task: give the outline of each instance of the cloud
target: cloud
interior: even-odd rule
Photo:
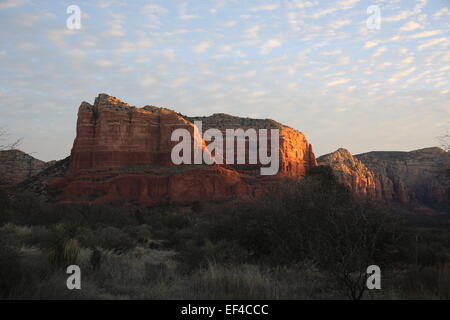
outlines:
[[[198,16],[194,15],[188,13],[187,3],[181,3],[179,9],[179,18],[183,20],[186,20],[198,18]]]
[[[141,86],[145,87],[149,87],[158,82],[157,81],[157,80],[151,76],[147,75],[143,77],[141,81]]]
[[[177,56],[176,57],[176,53],[174,49],[166,48],[165,50],[164,48],[163,55],[164,57],[169,60],[175,60]]]
[[[332,55],[342,54],[343,51],[340,49],[336,49],[334,50],[322,52],[322,54],[327,56]]]
[[[360,0],[342,0],[336,3],[333,3],[333,6],[328,8],[319,10],[315,12],[312,16],[312,18],[317,19],[329,14],[333,13],[337,11],[346,10],[353,8]]]
[[[2,0],[2,2],[0,2],[0,10],[14,8],[19,7],[23,5],[29,1],[21,0]]]
[[[124,25],[126,20],[124,15],[122,14],[115,13],[111,13],[111,18],[107,23],[108,27],[108,31],[105,32],[106,36],[117,37],[121,37],[125,36],[126,32]]]
[[[73,35],[77,32],[76,31],[67,29],[56,29],[58,30],[53,30],[49,31],[48,36],[49,39],[57,45],[59,46],[63,46],[66,45],[64,38],[66,36]]]
[[[96,46],[98,41],[98,40],[95,36],[89,35],[84,38],[81,43],[84,47],[90,47],[92,48]]]
[[[405,31],[406,32],[415,30],[421,28],[422,26],[416,22],[412,21],[410,21],[404,25],[400,28],[401,31]]]
[[[123,41],[119,42],[118,48],[114,51],[118,54],[121,55],[136,51],[137,45],[136,47],[136,42],[128,41]]]
[[[428,37],[440,34],[442,33],[442,30],[434,30],[432,31],[426,31],[416,34],[411,35],[411,36],[409,37],[414,39]]]
[[[261,47],[261,53],[263,54],[267,54],[271,52],[274,48],[282,46],[282,42],[278,40],[274,39],[269,39],[271,40],[267,40]]]
[[[374,47],[378,45],[378,42],[376,41],[368,41],[367,43],[366,41],[364,48],[367,49]]]
[[[420,14],[422,10],[426,5],[427,4],[427,0],[417,0],[416,4],[413,9],[414,10],[404,10],[395,15],[389,17],[383,18],[384,23],[385,22],[397,22],[405,19],[411,17],[411,16]]]
[[[279,5],[277,4],[266,4],[259,6],[250,8],[250,11],[254,12],[263,11],[271,11],[275,10],[279,8]]]
[[[428,2],[428,0],[417,0],[416,5],[414,8],[414,13],[417,14],[421,13],[422,8],[425,7]]]
[[[101,59],[97,61],[97,64],[102,67],[109,67],[113,65],[112,61],[105,59]]]
[[[104,9],[116,6],[124,6],[125,4],[123,1],[119,0],[98,0],[94,5],[100,8]]]
[[[409,50],[408,49],[404,47],[400,47],[399,49],[398,47],[398,54],[400,55],[404,55],[408,54]]]
[[[386,51],[388,49],[385,47],[381,47],[379,48],[378,48],[376,52],[373,55],[373,57],[378,57]]]
[[[335,28],[333,29],[338,29],[343,27],[344,26],[351,24],[352,21],[349,19],[340,19],[342,20],[337,20],[330,23],[330,27]]]
[[[203,42],[202,42],[193,47],[193,51],[196,53],[205,53],[210,47],[210,42],[206,41],[205,41]]]
[[[180,87],[187,83],[191,80],[190,78],[185,76],[180,76],[182,77],[177,77],[173,82],[172,80],[171,87],[175,89]]]
[[[360,0],[342,0],[338,2],[338,6],[339,6],[341,10],[344,10],[353,8]]]
[[[401,61],[403,64],[408,64],[414,62],[415,58],[414,60],[414,57],[408,57],[404,59]]]
[[[229,52],[231,51],[233,47],[230,45],[222,45],[220,48],[221,51],[225,52]]]
[[[433,15],[435,17],[439,17],[446,16],[444,15],[450,16],[450,9],[449,11],[448,7],[444,7]]]
[[[449,62],[450,60],[450,52],[449,52],[443,56],[441,60],[443,62]]]
[[[312,16],[312,18],[317,19],[329,14],[334,13],[332,12],[338,11],[337,7],[332,7],[330,8],[324,9],[316,11]]]
[[[389,79],[388,80],[389,83],[394,83],[398,82],[401,78],[405,77],[410,74],[414,72],[416,69],[416,67],[412,67],[412,68],[402,71],[394,75]]]
[[[410,11],[401,11],[401,12],[395,15],[388,17],[383,18],[383,22],[397,22],[405,19],[409,17],[414,13]]]
[[[252,26],[246,30],[245,29],[245,34],[247,38],[254,40],[257,40],[259,37],[259,31],[261,30],[261,26],[257,25],[254,25]]]
[[[151,39],[147,38],[142,38],[144,39],[140,39],[137,43],[138,46],[141,47],[145,48],[150,47],[153,45],[153,41]]]
[[[350,64],[350,58],[346,56],[341,56],[338,60],[338,64],[341,65],[346,65]]]
[[[147,4],[142,10],[145,15],[146,15],[150,23],[150,25],[146,25],[151,28],[156,28],[160,27],[161,23],[161,17],[169,12],[168,11],[165,7],[157,4]]]
[[[351,80],[349,79],[340,79],[327,83],[327,86],[330,87],[343,84],[347,83]]]
[[[288,2],[289,6],[293,8],[302,9],[316,6],[320,3],[318,1],[314,1],[298,0],[293,0]]]
[[[222,26],[227,28],[236,26],[237,25],[237,21],[233,21],[235,20],[231,21],[228,21],[222,24]]]
[[[448,38],[436,38],[438,39],[433,39],[422,43],[418,46],[418,50],[423,50],[423,49],[442,44],[448,45],[449,43],[449,42]]]

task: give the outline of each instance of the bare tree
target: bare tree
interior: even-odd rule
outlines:
[[[447,132],[445,135],[438,137],[439,144],[441,144],[438,146],[442,147],[445,151],[449,151],[450,149],[450,135],[448,131]]]
[[[355,202],[348,212],[329,212],[322,223],[322,228],[318,228],[316,232],[319,244],[317,250],[319,256],[317,260],[332,276],[338,285],[341,292],[351,299],[358,300],[362,298],[367,289],[366,282],[367,275],[366,270],[369,265],[385,265],[388,261],[387,256],[392,244],[396,243],[401,236],[397,231],[397,221],[394,217],[375,205],[367,202]]]
[[[15,149],[21,144],[22,140],[22,138],[18,139],[13,142],[4,142],[8,139],[7,138],[9,135],[6,129],[2,128],[0,128],[0,151],[5,150],[10,150]]]

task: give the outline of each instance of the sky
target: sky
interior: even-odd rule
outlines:
[[[438,138],[450,130],[450,0],[340,0],[282,0],[278,1],[240,0],[194,0],[190,1],[114,0],[64,1],[42,0],[0,0],[0,126],[8,130],[10,139],[23,138],[21,149],[42,160],[60,159],[69,155],[75,135],[77,111],[81,101],[93,102],[98,93],[107,93],[135,106],[152,105],[171,108],[183,114],[195,116],[225,113],[243,117],[270,118],[303,132],[314,148],[316,155],[332,152],[343,146],[354,154],[376,150],[397,150],[406,151],[438,145]],[[75,4],[81,11],[80,28],[68,29],[67,22],[74,12],[66,9]],[[378,25],[374,18],[378,12],[381,18]]]

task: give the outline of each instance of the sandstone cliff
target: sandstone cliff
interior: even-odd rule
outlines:
[[[410,203],[433,208],[440,212],[449,212],[449,184],[450,154],[439,148],[428,148],[409,152],[370,152],[354,156],[344,149],[340,149],[333,153],[319,157],[318,162],[322,165],[330,165],[341,182],[345,184],[358,194],[370,199],[390,201],[397,201],[403,203]]]
[[[225,136],[226,129],[234,129],[239,128],[244,130],[251,129],[259,130],[260,129],[267,129],[269,133],[267,137],[270,137],[270,129],[279,129],[279,153],[280,159],[279,176],[298,177],[304,175],[307,168],[317,165],[316,159],[312,149],[312,145],[308,143],[306,137],[300,132],[270,119],[260,119],[242,118],[221,113],[206,117],[186,117],[191,122],[201,120],[203,125],[203,131],[213,128],[221,130]],[[232,165],[231,167],[241,172],[254,175],[259,174],[259,170],[260,165],[253,166],[249,165]],[[226,149],[223,156],[226,157]],[[248,152],[246,158],[248,161]],[[268,143],[270,145],[270,139]]]
[[[51,165],[54,163],[52,162],[45,162],[37,159],[19,150],[5,150],[0,152],[0,186],[12,186],[32,177]]]
[[[380,194],[379,184],[377,182],[377,178],[374,173],[370,170],[360,161],[356,158],[352,156],[348,150],[341,148],[334,152],[320,157],[317,160],[320,165],[327,165],[331,166],[340,182],[344,184],[357,194],[375,200],[379,200],[383,197]]]
[[[58,194],[56,201],[69,202],[130,200],[145,204],[151,204],[159,201],[186,202],[240,198],[251,198],[261,192],[262,185],[273,181],[273,177],[255,177],[253,168],[223,165],[186,165],[174,166],[170,157],[173,146],[179,142],[171,142],[171,133],[178,128],[184,128],[194,134],[193,118],[185,117],[172,110],[150,106],[139,108],[127,104],[114,97],[101,93],[92,105],[86,102],[82,103],[78,112],[77,133],[72,149],[67,172],[47,183],[54,194]],[[201,118],[205,128],[214,127],[225,129],[253,127],[258,128],[280,128],[280,159],[281,165],[280,176],[301,177],[308,167],[316,165],[315,157],[304,135],[293,129],[281,125],[271,120],[244,119],[222,115]],[[204,149],[206,144],[202,139],[195,136],[199,145]]]
[[[440,148],[435,147],[422,149],[409,152],[372,152],[356,155],[355,157],[365,163],[367,167],[390,184],[394,186],[394,191],[397,193],[400,200],[407,201],[415,200],[424,205],[440,210],[449,211],[450,207],[449,199],[450,195],[449,173],[450,167],[450,153],[445,151]]]

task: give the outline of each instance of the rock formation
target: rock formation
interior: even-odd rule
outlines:
[[[341,182],[345,184],[358,194],[370,199],[390,201],[397,201],[403,203],[414,203],[432,208],[442,212],[449,212],[449,184],[450,154],[439,148],[427,148],[408,152],[371,152],[352,156],[346,149],[340,149],[335,152],[318,158],[319,164],[331,166]]]
[[[341,148],[334,152],[320,157],[317,160],[320,165],[327,165],[331,166],[339,181],[358,194],[373,200],[382,200],[377,179],[374,173],[366,167],[363,163],[353,156],[352,156],[348,150]]]
[[[32,177],[40,172],[54,163],[53,161],[48,163],[37,159],[19,150],[5,150],[0,152],[0,186],[12,186]]]
[[[274,129],[279,129],[279,148],[280,162],[279,175],[290,177],[298,177],[304,175],[307,168],[317,165],[316,159],[311,146],[304,135],[300,132],[270,119],[260,119],[242,118],[221,113],[206,117],[186,117],[190,122],[198,121],[202,121],[203,127],[203,131],[213,128],[221,130],[225,136],[226,129],[240,128],[244,130],[251,129],[259,130],[260,129],[265,129],[269,130]],[[253,166],[249,165],[232,165],[231,167],[236,170],[243,173],[255,175],[259,174],[259,170],[260,165]],[[226,156],[226,150],[223,155]],[[268,144],[270,145],[270,139]]]
[[[69,166],[66,173],[48,182],[49,187],[58,194],[56,200],[62,202],[79,202],[88,201],[101,202],[127,199],[145,204],[151,204],[159,201],[186,202],[229,199],[234,197],[243,198],[252,198],[261,191],[261,186],[274,178],[255,176],[253,167],[248,170],[245,166],[213,165],[174,165],[170,157],[173,146],[179,143],[171,141],[171,133],[178,128],[184,128],[193,134],[194,130],[193,118],[185,117],[172,110],[150,106],[139,108],[127,104],[114,97],[101,93],[92,105],[86,102],[82,103],[78,112],[77,133],[71,153]],[[222,115],[201,118],[205,129],[211,127],[221,129],[246,128],[251,127],[256,128],[280,129],[280,167],[279,176],[299,177],[304,174],[308,167],[316,165],[314,154],[304,135],[297,131],[270,120],[245,119]],[[203,149],[207,144],[202,140],[197,142]]]
[[[312,147],[302,133],[269,119],[253,119],[236,117],[225,114],[216,114],[206,117],[188,117],[171,110],[152,106],[134,107],[106,94],[100,94],[92,105],[84,101],[78,110],[77,133],[70,157],[57,162],[45,163],[17,150],[0,152],[0,171],[3,183],[16,184],[19,191],[31,191],[60,203],[78,203],[93,202],[97,203],[126,200],[142,204],[151,204],[163,201],[181,203],[191,203],[196,201],[227,200],[235,198],[246,199],[257,197],[270,185],[280,182],[282,177],[301,178],[309,167],[318,165]],[[341,182],[364,198],[380,201],[394,201],[430,207],[440,212],[448,212],[450,206],[449,199],[449,153],[439,148],[430,148],[407,152],[371,152],[353,156],[345,148],[318,158],[319,164],[331,166]],[[208,146],[200,134],[195,134],[194,121],[202,121],[202,132],[214,128],[225,134],[227,129],[256,129],[279,130],[279,148],[280,164],[277,176],[260,176],[261,163],[248,164],[249,142],[245,141],[247,164],[192,164],[174,165],[171,160],[172,149],[178,142],[171,141],[172,132],[179,128],[188,129],[196,144],[206,151]]]
[[[421,149],[409,152],[370,152],[354,156],[361,161],[378,176],[383,177],[382,184],[384,188],[393,186],[398,199],[404,202],[409,201],[417,201],[422,204],[440,210],[448,211],[450,207],[449,199],[450,195],[450,177],[449,173],[450,169],[450,153],[440,148],[439,147]]]

